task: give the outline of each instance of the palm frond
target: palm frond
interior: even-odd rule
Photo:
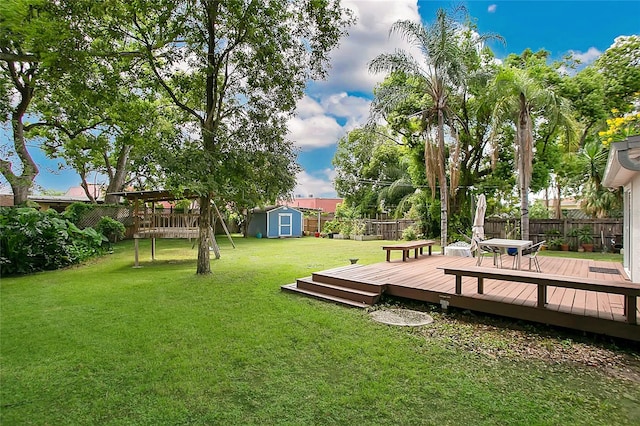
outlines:
[[[429,132],[426,132],[424,153],[425,165],[426,171],[425,172],[428,184],[432,194],[436,194],[436,189],[437,179],[439,175],[438,161],[439,157],[439,150],[437,144],[430,139]]]
[[[401,177],[393,182],[389,187],[388,194],[389,197],[395,199],[403,197],[408,194],[412,194],[415,190],[410,181],[407,177]]]
[[[377,56],[369,62],[368,69],[370,73],[381,73],[383,72],[390,73],[398,71],[413,75],[424,75],[424,71],[416,60],[410,54],[405,51],[397,48],[393,53],[384,53]]]
[[[452,135],[455,141],[455,145],[450,155],[449,166],[450,186],[449,190],[451,195],[455,195],[457,191],[459,185],[460,175],[460,145],[458,135],[456,131],[454,126],[451,126],[452,131]]]

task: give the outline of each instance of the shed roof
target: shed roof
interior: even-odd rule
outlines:
[[[278,205],[274,206],[269,206],[261,208],[255,208],[250,211],[253,213],[267,213],[274,210],[282,208],[284,208],[300,212],[300,210],[296,208],[289,206]]]

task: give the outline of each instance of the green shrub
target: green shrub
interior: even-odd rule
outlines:
[[[75,202],[67,206],[63,214],[63,218],[66,219],[77,225],[84,215],[95,208],[95,206],[91,204],[79,202]]]
[[[403,230],[402,235],[403,240],[412,241],[417,239],[418,237],[418,233],[415,227],[413,225],[408,227]]]
[[[25,274],[43,270],[50,270],[59,268],[83,261],[102,252],[101,247],[104,237],[92,228],[82,230],[53,210],[43,212],[30,208],[23,207],[19,208],[0,208],[0,274]]]
[[[541,200],[536,200],[530,208],[529,213],[531,219],[551,219],[551,212]]]
[[[324,226],[323,227],[323,232],[327,234],[333,233],[337,233],[339,229],[339,223],[336,219],[329,221],[325,222]]]
[[[192,202],[192,200],[187,199],[183,199],[178,201],[175,203],[174,211],[180,213],[187,213],[190,209]]]
[[[352,234],[353,226],[353,221],[351,220],[344,220],[340,222],[339,231],[339,233],[345,235],[350,235]]]
[[[356,235],[364,235],[366,231],[366,221],[362,220],[355,220],[353,223],[352,233]]]
[[[118,239],[124,237],[125,231],[125,226],[120,222],[112,218],[107,216],[103,216],[99,221],[95,229],[103,235],[112,242],[117,242]]]

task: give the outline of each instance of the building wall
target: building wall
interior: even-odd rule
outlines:
[[[267,231],[266,236],[270,238],[278,238],[282,236],[290,236],[288,235],[281,235],[280,230],[280,220],[281,216],[290,216],[291,232],[291,237],[298,237],[302,236],[303,224],[303,216],[301,212],[292,208],[283,206],[272,210],[267,213],[268,228]]]
[[[260,212],[258,213],[253,213],[251,217],[247,231],[247,235],[254,237],[259,233],[266,237],[267,231],[267,216],[266,212]]]
[[[629,191],[630,199],[630,208],[628,212],[629,216],[629,241],[625,241],[625,258],[628,259],[630,278],[632,282],[640,283],[640,173],[636,173],[635,176],[625,188],[625,192]]]
[[[292,201],[285,204],[292,207],[308,208],[311,209],[321,209],[323,213],[335,213],[337,204],[341,204],[344,200],[341,198],[297,198]]]
[[[14,199],[12,194],[0,194],[0,207],[4,207],[13,206]]]

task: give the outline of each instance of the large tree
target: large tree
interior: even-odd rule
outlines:
[[[388,128],[380,126],[368,127],[354,129],[338,141],[336,153],[332,161],[336,171],[335,186],[339,195],[345,198],[346,204],[352,208],[359,217],[370,216],[384,210],[388,211],[396,209],[396,216],[402,211],[396,208],[400,206],[407,195],[413,193],[415,189],[411,184],[408,172],[408,149],[394,139],[391,132]]]
[[[81,80],[66,78],[51,84],[47,87],[48,96],[37,102],[42,124],[41,133],[44,138],[43,146],[50,157],[61,158],[78,173],[87,197],[95,202],[93,193],[89,190],[88,179],[91,174],[97,174],[100,180],[107,181],[105,203],[118,203],[119,197],[110,194],[122,191],[143,171],[151,172],[144,175],[146,181],[159,172],[148,164],[148,154],[164,139],[173,138],[178,130],[173,123],[171,111],[162,107],[162,102],[151,98],[152,94],[146,93],[135,80],[134,73],[129,67],[114,67],[112,59],[110,67],[99,67],[97,71],[86,72]]]
[[[252,178],[246,156],[252,152],[278,151],[292,145],[286,139],[286,121],[294,109],[308,79],[323,77],[328,61],[328,53],[338,42],[349,19],[337,0],[285,2],[203,0],[166,0],[159,2],[155,0],[110,1],[109,15],[114,19],[106,24],[127,43],[124,49],[143,52],[149,73],[165,96],[183,116],[183,139],[175,142],[171,150],[175,157],[170,159],[178,169],[166,170],[176,189],[187,187],[199,195],[200,215],[200,231],[197,274],[210,274],[209,249],[209,233],[212,196],[222,196],[229,183]],[[293,188],[280,186],[282,195]]]
[[[393,23],[389,34],[397,33],[423,54],[419,59],[404,50],[379,55],[370,62],[369,67],[370,72],[400,72],[415,78],[426,99],[426,107],[420,111],[414,111],[416,117],[421,119],[423,134],[426,139],[424,145],[424,155],[428,181],[434,195],[438,184],[440,197],[441,244],[445,246],[448,242],[448,223],[449,187],[453,192],[457,189],[459,148],[456,143],[451,149],[452,159],[447,161],[449,151],[445,141],[445,126],[449,127],[449,134],[454,142],[458,138],[453,122],[455,113],[451,110],[450,99],[459,88],[465,86],[465,80],[468,75],[465,55],[472,46],[479,49],[487,38],[483,36],[468,38],[469,32],[443,9],[438,9],[434,24],[424,26],[420,23],[403,20]],[[380,93],[373,105],[375,112],[392,110],[408,96],[413,96],[416,92],[405,87],[397,87],[398,90],[387,90]],[[465,19],[468,28],[467,10],[461,9]],[[452,181],[447,181],[448,169],[450,177]],[[435,144],[431,137],[435,133]]]
[[[54,80],[82,66],[82,51],[86,49],[89,43],[80,30],[83,14],[79,12],[82,3],[65,1],[53,2],[38,0],[8,0],[0,2],[0,116],[12,140],[2,141],[0,164],[0,171],[9,183],[13,191],[15,205],[24,204],[39,170],[28,148],[28,143],[35,139],[34,130],[42,124],[37,121],[37,112],[34,108],[34,100],[44,95],[42,90],[43,82]]]
[[[561,95],[571,101],[577,119],[580,124],[581,130],[579,141],[579,147],[584,146],[588,138],[595,136],[609,114],[607,110],[607,97],[605,94],[605,87],[606,83],[604,75],[593,66],[589,66],[572,76],[568,75],[563,77],[559,89]]]
[[[127,51],[120,35],[104,30],[109,20],[109,2],[96,2],[89,0],[62,0],[55,2],[39,0],[11,0],[0,4],[0,89],[3,122],[11,122],[13,144],[3,143],[3,157],[0,161],[0,170],[12,186],[15,204],[24,204],[38,172],[38,168],[27,146],[40,145],[50,156],[62,158],[80,174],[81,183],[90,199],[94,196],[87,188],[87,175],[91,172],[102,172],[108,179],[108,191],[121,191],[126,181],[133,147],[141,141],[149,142],[159,133],[157,124],[160,120],[152,117],[153,99],[145,104],[142,95],[151,93],[144,88],[144,80],[134,62],[140,62],[141,52]]]
[[[537,123],[543,123],[552,128],[558,127],[565,129],[567,133],[574,131],[571,110],[567,100],[557,95],[553,86],[546,86],[540,79],[536,78],[535,73],[526,67],[504,66],[496,76],[492,89],[497,95],[497,101],[494,107],[495,129],[499,129],[500,122],[508,121],[515,127],[516,133],[515,144],[520,198],[521,222],[521,237],[525,240],[529,238],[529,195],[533,170],[534,141],[534,132]]]
[[[595,62],[595,67],[603,74],[605,85],[605,98],[609,109],[629,110],[631,103],[640,91],[640,35],[618,36],[614,42]]]

